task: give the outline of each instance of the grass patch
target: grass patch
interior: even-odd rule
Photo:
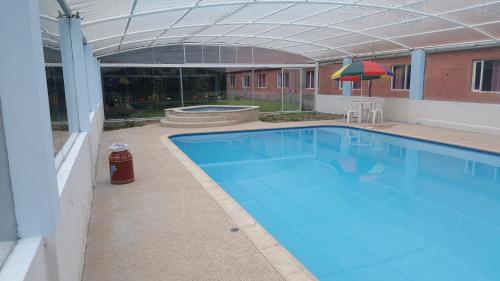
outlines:
[[[343,117],[342,115],[334,114],[321,113],[311,112],[299,112],[295,113],[286,113],[260,114],[259,119],[260,121],[265,122],[277,123],[282,122],[291,122],[308,121],[325,120],[329,120],[342,119]]]
[[[137,127],[142,127],[142,126],[159,122],[159,120],[122,120],[118,121],[105,121],[103,128],[105,131],[109,131]]]

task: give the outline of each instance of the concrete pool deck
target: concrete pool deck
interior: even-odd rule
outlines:
[[[206,188],[208,182],[198,180],[204,176],[186,168],[186,160],[181,162],[161,136],[186,133],[323,125],[346,125],[339,121],[312,121],[306,122],[272,123],[253,122],[220,128],[198,129],[164,128],[157,124],[122,130],[104,132],[102,137],[87,244],[83,281],[114,280],[306,280],[310,277],[294,264],[279,262],[291,260],[284,256],[277,256],[261,250],[277,246],[271,241],[268,245],[256,243],[255,237],[265,237],[265,232],[250,236],[241,226],[241,220],[232,216]],[[375,125],[361,123],[361,127],[371,127],[375,130],[473,147],[490,151],[500,152],[499,137],[455,130],[396,123],[384,123]],[[109,183],[109,178],[106,147],[113,142],[127,142],[134,157],[136,183],[115,187]],[[230,232],[235,227],[241,228],[239,232]]]

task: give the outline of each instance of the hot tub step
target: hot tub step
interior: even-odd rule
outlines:
[[[165,127],[178,128],[198,128],[213,127],[217,127],[233,125],[238,123],[238,121],[236,120],[216,121],[214,122],[194,122],[190,123],[182,122],[173,122],[168,120],[162,119],[161,118],[160,124]]]
[[[209,116],[205,117],[201,116],[186,116],[168,115],[166,119],[169,121],[181,123],[193,123],[210,122],[227,121],[227,117],[225,116]]]

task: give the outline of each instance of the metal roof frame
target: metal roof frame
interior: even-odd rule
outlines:
[[[269,41],[254,43],[252,46],[291,52],[287,48],[304,45],[306,50],[294,53],[306,56],[310,53],[315,53],[323,51],[332,53],[333,57],[313,57],[318,61],[344,57],[356,57],[367,55],[352,51],[349,47],[378,42],[386,42],[391,49],[369,53],[374,55],[401,50],[409,51],[415,48],[438,48],[449,44],[424,45],[415,47],[396,40],[412,36],[419,36],[462,29],[467,30],[481,37],[480,41],[456,42],[461,45],[472,44],[494,45],[500,41],[500,35],[482,29],[481,27],[500,23],[500,18],[478,23],[471,23],[447,17],[448,15],[500,4],[500,0],[493,0],[471,5],[466,5],[433,13],[420,10],[413,5],[432,2],[438,3],[438,0],[425,0],[405,1],[401,4],[392,6],[387,3],[372,3],[368,0],[353,0],[349,2],[341,0],[232,0],[206,3],[201,0],[176,6],[137,11],[136,7],[138,2],[147,0],[134,0],[127,14],[115,15],[82,21],[82,28],[86,28],[113,21],[127,19],[122,33],[93,37],[87,42],[92,43],[120,37],[119,44],[110,44],[94,50],[101,57],[104,50],[118,47],[118,51],[106,53],[110,54],[125,51],[128,44],[151,41],[147,47],[161,46],[166,44],[157,44],[158,40],[179,38],[179,44],[188,43],[190,38],[208,38],[202,45],[211,43],[224,44],[224,40],[229,37],[242,37],[227,43],[239,46],[239,42],[250,41],[247,39],[268,39]],[[368,32],[375,30],[420,21],[427,19],[436,19],[448,23],[452,27],[415,32],[397,36],[385,35],[377,35]],[[132,19],[136,17],[159,14],[174,11],[184,11],[170,24],[161,28],[148,28],[135,32],[128,32]],[[357,20],[391,11],[402,12],[401,17],[405,14],[414,15],[410,18],[357,30],[339,26],[339,24],[353,22]],[[178,24],[195,9],[219,8],[235,7],[215,20],[194,24]],[[347,7],[353,8],[360,7],[374,10],[365,14],[325,23],[314,22],[314,17]],[[265,20],[270,17],[286,11],[298,5],[309,5],[324,5],[325,9],[307,13],[303,16],[298,18],[286,18],[275,20]],[[268,5],[273,4],[277,7],[262,15],[256,15],[253,19],[242,21],[233,20],[229,21],[225,20],[250,6],[262,5]],[[315,30],[323,28],[341,32],[337,34],[328,36],[318,36],[309,40],[300,40],[293,37]],[[265,36],[270,31],[289,26],[304,27],[304,30],[278,36]],[[253,34],[244,34],[232,35],[237,30],[251,25],[273,25]],[[218,34],[198,34],[211,26],[235,26]],[[192,27],[196,30],[181,36],[164,36],[167,31],[188,27]],[[60,4],[65,16],[72,15],[71,4],[72,0],[57,0]],[[128,35],[140,36],[142,33],[146,37],[136,40],[123,42]],[[342,37],[346,37],[345,42],[334,45],[324,41],[337,38],[342,42]],[[362,42],[349,42],[350,36],[359,36],[367,40]],[[162,31],[154,38],[146,38],[147,34],[156,31]],[[41,18],[51,21],[57,20],[48,15],[41,15]],[[267,45],[277,42],[285,45],[273,48]],[[78,3],[83,3],[90,0],[79,0]],[[304,22],[305,18],[312,21]],[[58,36],[52,32],[51,36]]]

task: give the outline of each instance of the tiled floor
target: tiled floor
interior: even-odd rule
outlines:
[[[161,136],[189,132],[236,130],[296,126],[340,124],[332,121],[275,124],[256,122],[222,128],[204,129],[171,129],[155,125],[103,133],[97,177],[85,259],[84,281],[115,280],[283,280],[282,276],[268,260],[242,231],[236,232],[229,231],[236,224],[182,164],[162,143]],[[453,130],[394,123],[374,126],[376,130],[474,147],[485,150],[500,152],[500,142],[497,137]],[[108,152],[105,148],[112,142],[127,142],[134,157],[136,182],[122,186],[110,186],[106,157]],[[228,191],[233,197],[246,196],[245,187],[256,183],[238,182],[239,190]],[[252,189],[252,198],[274,191],[263,187],[258,189]],[[411,268],[405,268],[411,261],[391,265],[411,272]],[[369,267],[357,273],[360,279],[364,276],[371,276]],[[292,174],[269,180],[280,181],[291,181]],[[439,271],[438,265],[429,260],[429,269]],[[387,270],[387,280],[398,280],[396,276],[391,276],[392,272]],[[415,245],[425,246],[426,241],[411,241]],[[413,259],[425,259],[425,257],[408,255]],[[269,224],[280,222],[269,217]],[[246,204],[253,204],[251,200],[243,200]],[[321,194],[320,182],[316,193]],[[314,231],[310,229],[296,229],[299,231]],[[295,218],[300,219],[300,213]],[[378,273],[383,269],[377,268]]]

